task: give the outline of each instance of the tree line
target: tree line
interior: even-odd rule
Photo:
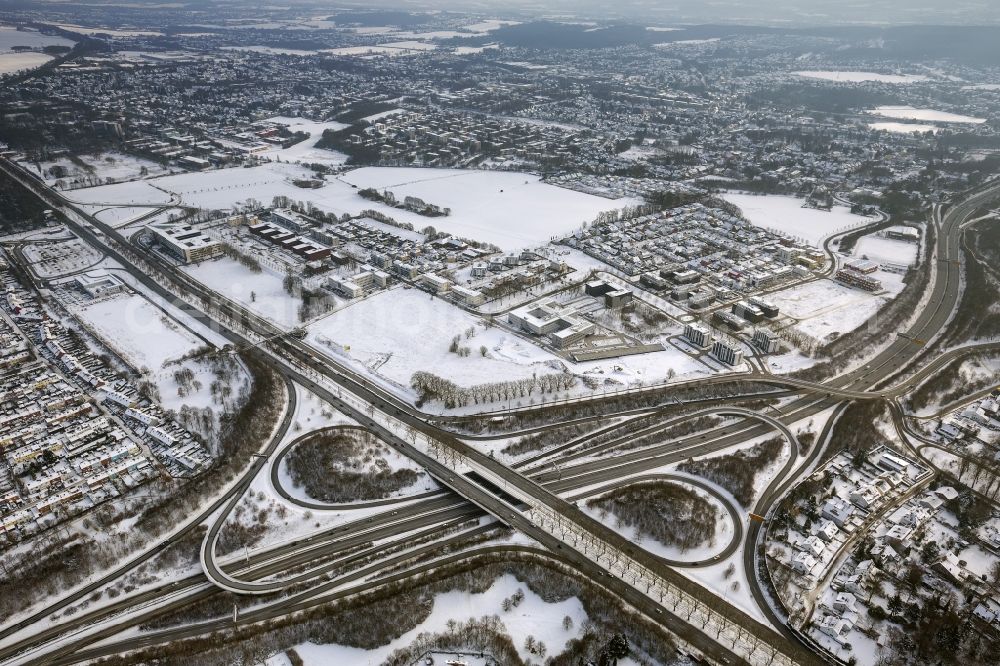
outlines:
[[[421,404],[430,400],[438,400],[450,409],[475,404],[486,404],[513,400],[519,398],[531,398],[536,391],[541,394],[550,394],[568,390],[576,385],[576,376],[566,372],[549,374],[508,381],[487,383],[464,387],[429,372],[419,371],[411,376],[411,386],[417,393]]]

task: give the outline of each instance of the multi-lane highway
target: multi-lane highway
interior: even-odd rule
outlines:
[[[590,486],[604,490],[686,457],[702,455],[776,430],[786,438],[790,449],[788,461],[751,509],[764,516],[793,482],[802,462],[796,440],[788,426],[851,399],[893,400],[948,361],[940,357],[893,387],[878,388],[906,370],[927,342],[940,332],[955,308],[960,291],[961,223],[996,192],[991,185],[972,192],[945,214],[935,208],[932,221],[937,228],[934,269],[927,304],[907,329],[863,366],[823,384],[756,372],[697,382],[776,386],[775,395],[801,395],[782,407],[781,416],[769,417],[731,407],[704,410],[654,425],[639,434],[656,432],[684,419],[709,414],[740,417],[716,431],[616,455],[613,460],[585,458],[613,445],[599,444],[588,449],[585,436],[560,448],[574,459],[587,460],[570,468],[548,469],[543,455],[511,467],[473,447],[445,428],[452,420],[440,417],[431,419],[359,374],[293,337],[278,337],[283,331],[236,303],[219,296],[168,263],[142,253],[114,229],[90,217],[57,194],[43,187],[5,160],[0,167],[66,214],[73,231],[130,270],[146,287],[175,302],[197,318],[222,331],[235,342],[272,340],[262,346],[287,379],[306,387],[429,471],[446,490],[410,500],[411,504],[379,518],[375,525],[353,525],[314,536],[283,551],[264,554],[252,562],[282,570],[318,560],[315,551],[327,547],[327,561],[276,582],[279,587],[311,581],[347,564],[328,555],[394,534],[432,536],[485,512],[542,544],[549,556],[564,561],[657,622],[670,620],[671,628],[691,644],[721,662],[738,658],[761,659],[762,655],[735,638],[726,648],[706,631],[667,609],[648,592],[657,585],[683,597],[689,608],[721,604],[708,592],[674,571],[673,567],[702,563],[665,562],[630,543],[576,507],[574,490]],[[752,522],[744,542],[743,560],[754,596],[777,631],[722,603],[717,617],[736,625],[774,651],[768,658],[776,663],[812,663],[818,660],[771,608],[758,584],[755,552],[761,526]],[[274,593],[275,579],[261,580],[257,569],[219,564],[214,548],[224,519],[266,461],[262,457],[210,511],[184,524],[187,531],[215,513],[200,554],[205,573],[218,587],[240,593]],[[95,656],[95,651],[72,652],[123,627],[110,627],[87,635],[59,651],[57,664]],[[203,635],[213,623],[143,634],[142,644],[154,645],[181,637]],[[259,619],[287,614],[305,601],[292,596],[262,608]],[[628,561],[647,573],[643,579],[614,569],[618,561]],[[5,630],[4,636],[28,626],[56,608],[51,607]],[[273,483],[277,466],[279,436],[267,446]],[[605,562],[578,542],[583,541],[617,553]],[[96,589],[136,565],[128,563],[94,585]],[[544,412],[546,406],[505,410],[502,414]],[[355,570],[337,578],[342,583],[363,580]],[[601,406],[605,396],[579,400],[580,405]],[[743,530],[734,506],[724,502],[731,519]],[[114,654],[115,643],[99,648],[101,654]],[[739,546],[738,539],[725,547],[726,555]],[[69,595],[59,609],[82,595]],[[378,550],[360,550],[367,556],[377,556]],[[810,452],[810,459],[822,450],[819,444]],[[656,414],[658,407],[637,411]],[[763,423],[747,425],[749,417]],[[468,536],[470,529],[451,539]]]

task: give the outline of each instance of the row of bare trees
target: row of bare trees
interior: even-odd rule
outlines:
[[[462,407],[471,404],[485,404],[532,397],[535,393],[546,394],[569,390],[576,384],[577,377],[570,373],[555,373],[508,381],[488,383],[464,387],[429,372],[419,371],[411,376],[411,386],[419,395],[422,402],[429,400],[439,400],[448,408]]]

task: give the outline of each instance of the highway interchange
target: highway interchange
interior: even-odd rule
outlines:
[[[266,600],[239,614],[240,627],[284,616],[467,558],[513,551],[550,558],[571,567],[653,620],[664,624],[701,653],[720,663],[820,663],[817,655],[769,604],[756,557],[763,524],[753,520],[743,529],[745,510],[715,492],[734,525],[733,539],[709,559],[690,562],[658,559],[578,509],[576,502],[630,482],[672,477],[652,470],[777,432],[788,444],[788,459],[749,511],[763,517],[821,454],[833,419],[804,456],[789,425],[844,406],[848,400],[880,400],[890,406],[904,443],[915,435],[902,416],[898,401],[918,382],[968,350],[951,351],[918,368],[911,367],[925,344],[943,330],[959,301],[961,281],[961,224],[996,193],[992,186],[968,193],[958,205],[933,210],[937,248],[927,305],[909,326],[863,366],[822,384],[754,371],[734,378],[755,390],[725,398],[696,398],[688,404],[670,400],[656,406],[600,414],[603,396],[579,400],[600,415],[581,419],[597,423],[620,415],[623,419],[510,467],[479,451],[462,430],[468,419],[430,418],[356,372],[283,332],[238,304],[211,292],[164,260],[142,254],[127,238],[39,184],[6,160],[0,167],[64,213],[74,233],[130,270],[138,281],[241,345],[271,338],[262,347],[284,380],[288,404],[274,434],[227,492],[169,536],[174,541],[208,523],[200,554],[204,574],[150,589],[40,629],[39,622],[140,566],[170,545],[164,540],[94,582],[0,630],[0,659],[29,663],[74,663],[232,628],[233,616],[145,632],[116,641],[115,635],[225,590]],[[243,557],[221,561],[216,555],[216,540],[224,521],[259,474],[269,474],[273,487],[288,501],[299,502],[282,490],[276,469],[290,445],[284,444],[295,409],[297,386],[306,389],[427,470],[443,489],[397,502],[377,502],[374,515]],[[719,600],[675,569],[708,565],[741,549],[744,572],[768,625]],[[701,416],[725,417],[724,425],[653,446],[599,457],[627,439],[659,431]],[[496,529],[498,523],[530,537],[537,546],[487,545],[435,557],[444,544],[461,544]],[[724,404],[762,397],[791,397],[773,417]],[[738,625],[749,638],[717,636],[712,626]],[[497,416],[544,413],[544,406],[505,410]],[[594,436],[605,431],[618,436],[591,445]],[[311,511],[343,509],[307,501]],[[731,377],[697,384],[734,384]],[[539,431],[547,426],[537,426],[503,436]],[[402,535],[395,549],[380,545]],[[641,419],[642,427],[632,433],[626,426]]]

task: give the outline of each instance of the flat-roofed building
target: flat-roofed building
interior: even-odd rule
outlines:
[[[706,328],[698,324],[690,323],[685,325],[684,337],[695,346],[703,348],[707,347],[712,342],[710,331]]]
[[[732,305],[732,313],[750,322],[757,322],[763,318],[764,314],[762,310],[756,306],[746,301],[740,301]]]
[[[603,281],[595,280],[585,284],[585,294],[592,296],[604,296],[612,292],[616,291],[615,287]]]
[[[460,286],[453,286],[452,292],[456,300],[468,306],[477,306],[483,304],[485,300],[484,295],[480,291]]]
[[[271,211],[270,222],[281,227],[292,230],[297,233],[301,233],[307,229],[315,226],[315,223],[307,217],[288,209],[276,209]]]
[[[125,285],[115,276],[107,274],[95,277],[90,277],[85,275],[77,276],[74,283],[92,298],[97,298],[102,296],[120,293],[125,291]]]
[[[352,280],[335,276],[331,276],[327,282],[328,287],[335,292],[340,294],[348,298],[356,298],[364,294],[364,288]]]
[[[758,329],[753,332],[752,342],[754,346],[765,353],[772,354],[776,352],[780,349],[780,340],[774,332],[763,329]]]
[[[538,336],[547,336],[556,348],[563,349],[594,333],[596,327],[590,322],[581,318],[570,309],[552,300],[526,305],[511,311],[508,315],[509,322],[523,330]]]
[[[735,366],[740,365],[743,361],[743,351],[736,343],[732,343],[725,340],[718,340],[713,343],[711,355],[723,363],[730,366]]]
[[[421,283],[438,294],[448,293],[452,287],[452,282],[449,280],[440,276],[430,273],[421,276]]]
[[[631,302],[633,298],[633,292],[630,290],[623,290],[615,290],[604,294],[605,306],[610,309],[619,308]]]
[[[154,235],[157,242],[167,252],[185,263],[193,263],[220,256],[223,251],[221,243],[189,225],[183,224],[161,223],[163,224],[153,224],[148,227]]]
[[[595,332],[596,326],[591,322],[583,320],[579,320],[570,326],[554,332],[550,333],[550,339],[555,347],[562,349],[566,348],[582,340]]]

